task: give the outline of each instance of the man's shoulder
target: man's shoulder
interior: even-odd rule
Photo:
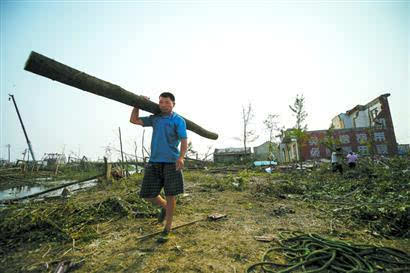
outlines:
[[[158,114],[154,114],[146,116],[142,117],[139,118],[150,118],[151,119],[160,117],[160,115]]]
[[[173,117],[172,117],[174,120],[181,121],[185,122],[185,119],[180,115],[174,112],[173,115]]]

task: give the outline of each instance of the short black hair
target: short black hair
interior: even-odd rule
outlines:
[[[170,100],[175,103],[175,98],[173,94],[169,92],[164,92],[160,94],[160,97],[168,98],[172,99]]]

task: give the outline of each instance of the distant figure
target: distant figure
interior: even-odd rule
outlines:
[[[354,169],[356,167],[358,156],[353,152],[348,152],[350,153],[346,156],[347,160],[347,161],[349,168]]]
[[[331,160],[332,168],[332,172],[334,172],[339,171],[341,175],[342,173],[343,175],[343,168],[341,162],[342,164],[342,155],[341,148],[339,147],[335,149],[337,150],[333,152],[332,151]]]
[[[70,193],[70,191],[66,188],[64,188],[61,195],[64,197],[67,197]]]

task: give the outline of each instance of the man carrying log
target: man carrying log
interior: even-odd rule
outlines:
[[[173,111],[175,104],[175,99],[174,95],[168,92],[164,92],[159,97],[159,103],[160,113],[146,117],[139,117],[139,108],[135,106],[131,114],[130,122],[134,124],[146,127],[151,125],[153,128],[151,143],[151,153],[149,161],[145,171],[140,193],[141,197],[161,207],[161,211],[157,220],[161,223],[166,220],[165,228],[157,242],[166,242],[171,229],[173,216],[176,205],[176,195],[183,193],[184,191],[182,170],[184,166],[184,157],[188,146],[187,142],[186,123],[184,119]],[[165,199],[160,196],[160,192],[163,187],[165,194]],[[177,149],[181,141],[181,152]]]

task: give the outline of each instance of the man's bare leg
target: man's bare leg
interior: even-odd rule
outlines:
[[[157,205],[158,206],[162,207],[166,209],[167,205],[167,201],[164,199],[159,195],[153,198],[146,198],[146,200],[147,200],[153,204]]]
[[[176,204],[176,197],[174,196],[166,196],[166,201],[164,200],[166,203],[166,215],[165,219],[166,221],[165,230],[170,232],[172,224],[173,216],[175,210]]]

